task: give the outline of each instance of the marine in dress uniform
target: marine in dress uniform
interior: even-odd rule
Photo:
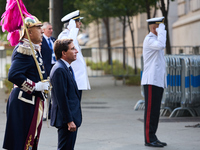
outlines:
[[[57,127],[58,131],[58,150],[74,150],[74,147],[76,139],[78,128],[81,124],[82,120],[81,105],[81,97],[80,92],[78,89],[74,76],[73,70],[70,65],[72,61],[73,61],[77,58],[77,54],[78,52],[72,42],[74,40],[70,39],[65,39],[61,40],[56,40],[54,44],[54,50],[56,55],[57,61],[55,65],[52,68],[50,75],[50,80],[53,87],[52,90],[52,98],[51,121],[51,126]]]
[[[80,17],[80,13],[79,10],[77,10],[65,16],[61,19],[62,22],[67,23],[68,23],[67,29],[64,30],[59,34],[58,39],[64,39],[68,38],[73,39],[73,42],[75,46],[78,51],[77,58],[71,65],[74,71],[75,77],[76,82],[79,90],[82,92],[82,90],[90,90],[90,85],[87,73],[87,67],[81,51],[81,49],[78,42],[77,37],[81,24],[80,20],[84,18],[82,17]]]
[[[144,89],[145,99],[145,105],[144,124],[145,146],[162,147],[167,145],[166,143],[162,142],[159,141],[156,135],[156,133],[158,126],[160,111],[161,102],[164,88],[166,88],[166,69],[165,64],[164,51],[166,44],[166,34],[165,25],[163,24],[164,20],[164,16],[159,18],[155,18],[149,19],[147,21],[149,25],[150,31],[150,32],[145,38],[143,44],[143,57],[144,69],[143,71],[141,85],[143,85]]]
[[[12,56],[12,63],[8,75],[8,80],[14,84],[14,86],[10,94],[7,104],[7,120],[3,148],[10,150],[36,150],[38,143],[42,124],[43,104],[44,98],[45,100],[43,91],[48,90],[49,84],[48,82],[41,82],[35,62],[33,58],[31,49],[30,44],[24,29],[22,29],[20,40],[20,43],[14,48]],[[28,17],[25,20],[25,24],[28,29],[29,34],[31,39],[36,58],[38,62],[44,80],[47,77],[45,73],[43,64],[41,56],[39,51],[40,47],[39,44],[42,40],[42,31],[41,29],[42,23],[35,17],[32,18]]]

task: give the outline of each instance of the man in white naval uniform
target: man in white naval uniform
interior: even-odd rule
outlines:
[[[166,44],[166,34],[165,25],[163,24],[164,20],[164,16],[159,18],[155,18],[149,19],[147,21],[149,25],[150,32],[145,38],[143,44],[143,57],[144,69],[143,71],[141,85],[143,85],[144,89],[145,97],[145,106],[144,123],[145,145],[146,146],[159,147],[163,147],[167,145],[167,143],[162,142],[157,139],[156,133],[158,126],[160,111],[161,102],[164,89],[165,87],[166,89],[166,79],[164,51]]]
[[[83,17],[80,17],[80,13],[79,10],[77,10],[65,16],[61,19],[62,22],[67,23],[68,23],[67,29],[65,29],[59,34],[58,39],[64,39],[69,38],[73,39],[73,43],[78,51],[77,56],[77,60],[73,61],[71,64],[72,67],[75,75],[75,78],[78,88],[82,94],[82,90],[90,90],[90,85],[87,73],[86,63],[85,63],[77,38],[78,33],[82,23],[81,24],[81,19],[83,19]]]

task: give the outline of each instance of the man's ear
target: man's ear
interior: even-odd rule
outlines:
[[[28,29],[26,30],[28,30],[28,34],[31,35],[32,34],[32,30]]]
[[[62,50],[62,56],[65,56],[66,55],[64,50],[63,52]]]

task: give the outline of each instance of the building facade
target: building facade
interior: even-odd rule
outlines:
[[[174,1],[170,1],[169,11],[168,15],[170,40],[171,46],[199,46],[200,44],[199,36],[200,34],[200,0],[176,0]],[[90,24],[88,29],[90,40],[87,44],[87,46],[96,47],[100,46],[101,47],[107,46],[106,45],[106,31],[104,25],[105,24],[101,21],[98,28],[97,23],[92,23]],[[146,13],[138,14],[138,15],[132,18],[133,22],[134,32],[134,40],[135,46],[142,46],[143,41],[145,36],[148,34],[148,29],[146,21],[147,17]],[[122,46],[122,24],[119,20],[118,18],[110,18],[110,32],[111,46],[114,47]],[[127,47],[132,46],[131,36],[130,31],[128,25],[126,28],[126,45]],[[156,13],[156,17],[161,17],[162,15],[161,11],[158,9]],[[100,43],[99,45],[99,40],[97,39],[100,39]],[[99,32],[99,37],[98,34],[98,30]]]

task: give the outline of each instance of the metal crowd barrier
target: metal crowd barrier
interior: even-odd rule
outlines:
[[[200,55],[166,55],[165,58],[166,62],[167,84],[168,86],[164,91],[163,97],[161,105],[161,115],[166,115],[166,113],[169,113],[171,118],[172,117],[183,116],[185,111],[189,112],[193,117],[196,116],[200,116]],[[144,102],[144,100],[142,104],[140,99],[137,104],[135,106],[135,110],[138,110]],[[142,93],[143,91],[143,87],[141,91]],[[142,71],[144,69],[141,69],[141,73]],[[143,66],[143,61],[142,64]],[[142,72],[141,75],[142,77]]]
[[[170,116],[168,117],[172,117],[183,116],[185,111],[188,111],[191,115],[192,116],[200,116],[199,105],[200,107],[200,67],[199,69],[200,63],[200,55],[167,55],[165,56],[166,60],[167,80],[168,87],[165,89],[162,101],[161,111],[161,115],[165,115],[168,110],[170,112]]]

